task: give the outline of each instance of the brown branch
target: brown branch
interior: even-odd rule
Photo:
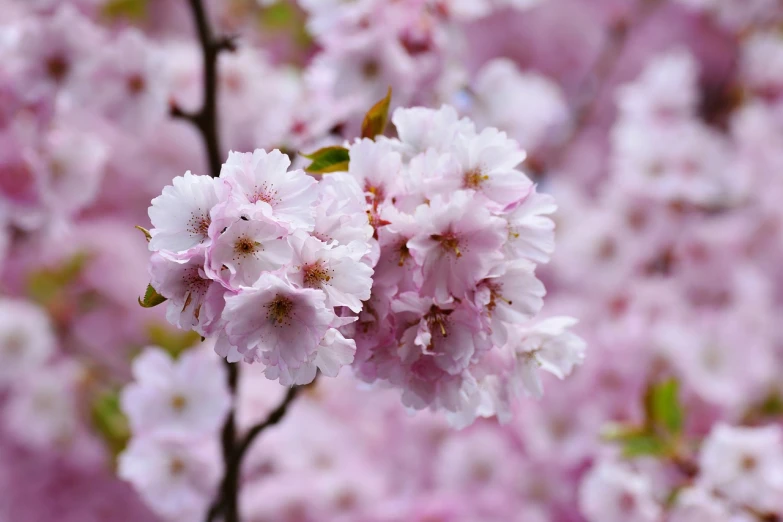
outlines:
[[[219,495],[210,508],[207,517],[207,522],[212,522],[218,515],[222,513],[226,522],[239,520],[238,505],[238,493],[240,486],[240,479],[242,463],[247,452],[257,437],[268,428],[277,424],[285,417],[291,404],[302,389],[313,385],[314,382],[303,386],[297,386],[289,388],[282,402],[269,415],[264,421],[255,425],[234,445],[232,454],[224,456],[226,467]],[[232,440],[235,440],[232,432]]]
[[[236,50],[236,38],[229,36],[215,37],[212,32],[202,0],[189,0],[195,23],[203,59],[203,95],[201,108],[195,112],[187,112],[173,103],[171,109],[170,116],[188,121],[199,129],[207,150],[210,176],[219,177],[222,161],[222,154],[218,131],[217,104],[218,87],[217,62],[219,54],[225,51],[232,52]]]

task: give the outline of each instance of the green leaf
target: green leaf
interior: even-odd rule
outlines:
[[[388,122],[388,114],[391,101],[392,89],[389,87],[386,97],[377,102],[366,114],[362,124],[361,137],[373,139],[378,135],[383,135]]]
[[[149,231],[143,227],[136,225],[135,228],[141,231],[144,235],[148,243],[150,241],[152,237]]]
[[[115,457],[124,449],[131,435],[128,420],[121,410],[119,395],[119,391],[113,390],[99,394],[93,401],[90,408],[90,416],[94,429],[106,443],[112,454]]]
[[[157,291],[150,285],[148,285],[144,297],[137,299],[141,307],[147,308],[151,308],[163,303],[167,300],[166,298],[157,293]]]
[[[138,21],[143,20],[147,15],[148,0],[111,0],[103,6],[101,14],[105,17],[113,20],[123,18]]]
[[[66,288],[77,280],[89,259],[89,254],[81,252],[74,255],[59,266],[55,268],[46,268],[32,272],[28,277],[26,289],[29,296],[38,303],[46,306],[52,303],[60,297],[64,295]]]
[[[668,451],[668,445],[655,435],[641,433],[636,435],[625,438],[622,442],[623,455],[628,458],[644,456],[664,456]]]
[[[260,15],[259,14],[261,23],[265,29],[284,29],[292,25],[296,20],[297,13],[294,6],[285,2],[278,2],[267,7],[261,10]]]
[[[158,346],[165,350],[175,359],[190,348],[202,341],[203,338],[197,333],[193,331],[184,331],[171,329],[159,323],[154,323],[147,326],[147,331],[149,340],[149,344]]]
[[[305,169],[309,172],[316,173],[328,173],[348,170],[350,158],[348,149],[340,146],[333,146],[320,149],[308,155],[302,155],[313,162]]]
[[[656,430],[663,430],[666,434],[676,436],[682,432],[684,421],[684,416],[682,407],[679,400],[679,384],[676,379],[672,378],[667,380],[654,384],[648,389],[645,400],[647,416],[649,426]]]

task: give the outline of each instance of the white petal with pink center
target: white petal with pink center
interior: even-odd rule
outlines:
[[[224,315],[228,340],[245,358],[263,362],[267,367],[267,377],[280,379],[281,384],[288,385],[293,384],[292,379],[301,383],[301,379],[295,379],[297,372],[306,370],[317,355],[320,345],[329,330],[340,323],[333,310],[325,306],[326,296],[323,291],[309,288],[298,288],[272,274],[264,273],[253,287],[244,289],[242,293],[227,297]]]
[[[362,302],[370,298],[373,269],[360,261],[365,253],[360,250],[353,250],[347,246],[338,246],[331,248],[312,236],[300,234],[291,237],[294,254],[293,262],[288,272],[289,281],[302,288],[322,289],[326,296],[326,306],[330,307],[345,306],[357,313],[362,310]]]
[[[135,437],[151,434],[184,437],[188,438],[217,433],[222,425],[231,403],[231,399],[226,383],[225,371],[219,359],[212,351],[193,349],[183,354],[175,361],[164,350],[154,347],[149,347],[133,360],[133,373],[135,381],[124,388],[121,395],[122,410],[128,418]]]
[[[268,153],[261,149],[257,149],[252,153],[231,152],[221,171],[220,178],[226,180],[232,187],[232,197],[243,207],[259,209],[263,214],[270,215],[291,230],[298,229],[312,230],[314,223],[314,204],[318,196],[318,191],[313,190],[316,180],[307,175],[301,170],[288,170],[291,163],[289,157],[278,150],[274,150]]]
[[[150,231],[152,238],[149,244],[150,251],[160,251],[169,255],[174,254],[189,255],[191,249],[199,245],[206,245],[210,244],[209,231],[212,220],[210,212],[220,200],[226,187],[223,180],[192,174],[189,170],[185,175],[174,178],[172,185],[164,187],[161,195],[153,199],[148,213],[153,227]]]
[[[500,249],[506,237],[505,223],[502,219],[492,216],[484,205],[469,191],[458,191],[449,199],[435,197],[428,206],[422,205],[417,209],[415,217],[421,231],[408,242],[410,253],[422,269],[420,285],[423,293],[434,297],[437,303],[445,303],[453,298],[462,299],[477,282],[487,276],[491,268],[502,256]]]
[[[212,277],[223,282],[230,289],[236,289],[241,286],[252,286],[264,271],[276,271],[291,261],[292,250],[286,238],[287,230],[270,219],[261,216],[257,216],[252,219],[240,219],[229,226],[215,239],[207,254],[207,265],[206,272]]]

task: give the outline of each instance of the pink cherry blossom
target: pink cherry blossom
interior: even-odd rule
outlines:
[[[346,306],[358,314],[362,308],[362,302],[370,298],[373,269],[361,262],[364,251],[352,252],[350,246],[337,246],[330,248],[313,236],[296,235],[291,238],[294,255],[293,261],[288,271],[287,277],[292,283],[301,288],[322,289],[326,296],[326,307]]]
[[[755,428],[744,428],[725,425],[717,425],[706,440],[699,457],[700,471],[699,481],[704,487],[715,490],[737,504],[750,506],[762,512],[782,513],[781,492],[783,488],[783,475],[780,464],[783,460],[783,446],[780,441],[783,436],[778,426],[771,426]]]
[[[186,444],[176,440],[151,437],[134,438],[118,460],[118,473],[120,477],[131,483],[149,507],[166,520],[195,520],[206,512],[208,505],[220,479],[221,465],[217,440],[207,440],[200,442]]]
[[[214,241],[208,252],[206,265],[206,269],[213,278],[224,282],[229,289],[241,286],[252,286],[263,272],[280,269],[291,261],[292,249],[286,237],[287,233],[285,228],[266,217],[258,216],[251,220],[239,219],[225,229]]]
[[[475,283],[487,276],[492,265],[501,258],[499,248],[503,245],[505,237],[503,220],[493,216],[469,191],[457,191],[451,198],[437,197],[426,207],[419,207],[416,212],[416,220],[420,228],[419,233],[410,240],[408,245],[411,255],[422,268],[422,291],[432,296],[439,302],[446,302],[453,298],[462,298]]]
[[[231,402],[226,383],[225,373],[218,358],[211,352],[200,350],[187,352],[175,361],[159,348],[149,347],[133,360],[134,382],[123,389],[121,400],[122,408],[128,417],[135,436],[161,435],[192,438],[204,434],[216,433],[222,425]]]
[[[258,149],[252,153],[231,153],[221,172],[221,180],[226,180],[231,187],[231,197],[243,208],[251,209],[278,220],[290,229],[312,229],[314,217],[313,204],[317,197],[317,191],[312,190],[316,182],[300,170],[289,171],[290,159],[278,150],[268,152]]]
[[[4,298],[0,300],[0,357],[2,361],[0,368],[0,384],[7,385],[18,379],[26,379],[28,374],[35,371],[42,365],[54,354],[57,342],[51,321],[42,309],[27,301]]]
[[[516,370],[519,379],[514,383],[528,394],[539,397],[544,393],[538,370],[542,370],[552,374],[561,379],[570,374],[576,366],[584,360],[586,344],[581,338],[567,330],[576,324],[576,320],[570,317],[552,317],[540,321],[528,327],[520,327],[508,334],[516,361]]]
[[[646,477],[633,471],[624,464],[610,461],[600,463],[591,470],[585,478],[580,490],[580,507],[588,521],[593,522],[655,522],[661,520],[661,509],[653,497],[652,485]]]
[[[149,209],[149,216],[153,226],[150,232],[152,236],[149,246],[151,251],[161,251],[169,255],[189,255],[190,250],[200,245],[209,245],[211,241],[209,231],[212,220],[210,212],[218,203],[226,187],[224,181],[206,176],[193,175],[189,170],[185,175],[174,178],[173,184],[164,188],[162,194],[154,199]]]
[[[151,279],[151,284],[159,294],[168,299],[166,306],[166,314],[168,321],[182,328],[193,328],[205,335],[218,325],[225,304],[224,297],[227,289],[220,283],[209,279],[204,269],[205,255],[202,247],[185,262],[170,260],[157,253],[152,254],[149,268]]]
[[[321,347],[328,330],[340,324],[333,311],[325,306],[326,296],[321,290],[309,288],[296,288],[273,274],[263,274],[253,286],[240,294],[227,297],[224,315],[228,340],[247,359],[265,363],[267,375],[270,379],[280,378],[281,384],[303,384],[315,377],[315,368],[320,350],[341,350],[342,344],[333,342]]]

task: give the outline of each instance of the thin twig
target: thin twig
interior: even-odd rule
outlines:
[[[304,386],[297,386],[289,388],[283,400],[276,409],[271,412],[265,420],[253,426],[234,447],[233,454],[229,457],[225,457],[226,469],[218,497],[210,508],[207,517],[207,522],[212,522],[219,514],[224,513],[224,521],[239,520],[237,509],[238,504],[237,500],[242,463],[247,452],[257,437],[268,428],[277,424],[285,417],[289,408],[301,389],[312,386],[312,383]]]
[[[170,111],[171,117],[183,119],[190,122],[198,128],[206,145],[210,176],[219,177],[222,161],[222,152],[218,133],[217,102],[218,89],[217,62],[219,54],[225,51],[232,52],[236,50],[236,39],[231,36],[215,37],[212,32],[202,0],[189,0],[197,30],[199,42],[202,50],[203,66],[203,96],[201,108],[195,112],[188,112],[173,103]]]

